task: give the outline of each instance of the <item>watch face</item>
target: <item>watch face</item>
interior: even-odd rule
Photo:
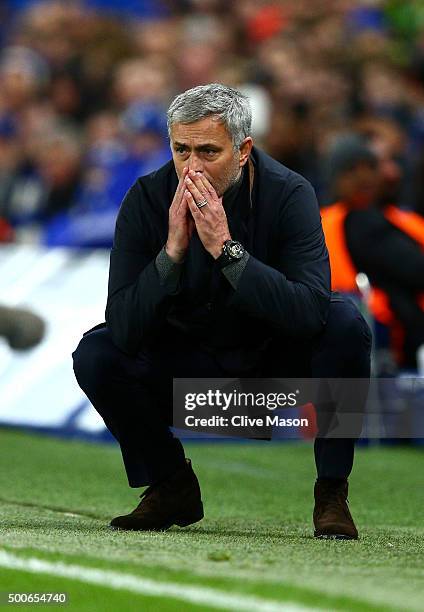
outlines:
[[[234,259],[241,259],[243,255],[244,251],[243,246],[238,242],[234,241],[230,241],[226,246],[227,247],[226,249],[229,256]]]

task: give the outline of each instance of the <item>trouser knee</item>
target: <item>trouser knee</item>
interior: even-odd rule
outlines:
[[[84,335],[72,355],[74,372],[79,385],[88,396],[94,394],[101,389],[106,389],[122,368],[122,359],[126,357],[112,344],[105,329]]]
[[[372,336],[369,326],[357,308],[351,300],[347,299],[342,301],[331,303],[327,325],[320,342],[332,353],[332,360],[345,365],[345,377],[368,377],[369,373]]]

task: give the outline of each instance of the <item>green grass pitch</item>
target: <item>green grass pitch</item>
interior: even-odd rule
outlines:
[[[186,450],[200,479],[205,507],[205,519],[196,525],[160,533],[115,532],[107,528],[111,517],[133,510],[141,491],[128,488],[118,448],[0,430],[0,590],[4,599],[6,592],[66,592],[70,599],[68,605],[10,605],[4,608],[96,611],[179,611],[228,609],[269,611],[332,610],[424,610],[424,454],[418,449],[377,447],[358,450],[350,487],[351,509],[360,531],[360,541],[322,541],[313,539],[311,519],[314,472],[312,446],[307,443],[187,443]]]

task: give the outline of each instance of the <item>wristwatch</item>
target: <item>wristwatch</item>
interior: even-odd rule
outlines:
[[[226,240],[223,245],[222,250],[222,254],[218,257],[216,261],[218,265],[221,269],[229,265],[238,261],[244,256],[245,250],[243,246],[240,242],[232,240]]]

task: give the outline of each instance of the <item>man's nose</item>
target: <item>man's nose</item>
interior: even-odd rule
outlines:
[[[203,172],[203,165],[201,160],[196,154],[192,153],[188,161],[188,166],[189,170],[193,170],[195,172]]]

